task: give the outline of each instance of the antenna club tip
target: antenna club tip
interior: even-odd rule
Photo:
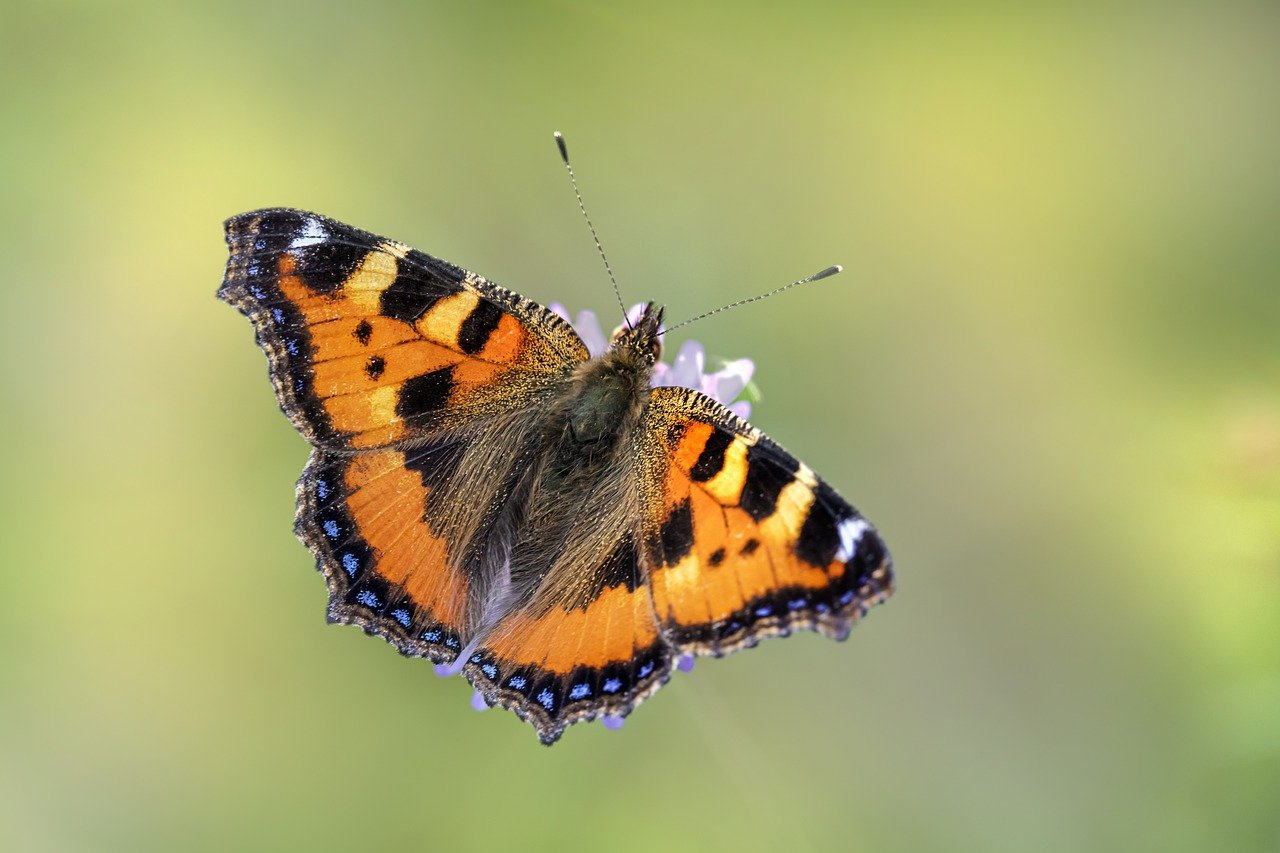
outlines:
[[[822,270],[803,280],[805,282],[809,282],[816,281],[830,277],[842,272],[843,268],[841,265],[833,265]]]
[[[566,143],[563,136],[559,131],[554,131],[553,135],[562,158],[565,163],[568,164],[569,160]]]

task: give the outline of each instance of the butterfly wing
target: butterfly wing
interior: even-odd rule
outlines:
[[[286,209],[268,209],[236,216],[225,224],[230,256],[219,296],[249,316],[270,362],[270,372],[281,407],[312,445],[336,451],[397,445],[437,431],[463,427],[476,418],[528,404],[576,363],[588,357],[587,350],[568,324],[548,310],[467,271],[413,249],[316,214]]]
[[[543,743],[553,743],[570,723],[604,714],[623,716],[669,678],[671,653],[655,618],[651,591],[641,565],[635,520],[640,515],[632,453],[623,445],[599,468],[584,462],[576,470],[592,472],[583,479],[561,480],[565,472],[552,462],[559,456],[552,450],[535,466],[522,500],[521,522],[508,554],[509,589],[497,595],[499,617],[481,633],[462,671],[489,703],[508,707],[535,726]]]
[[[653,390],[643,434],[649,444],[641,454],[647,473],[643,478],[645,559],[661,631],[680,652],[720,655],[754,643],[759,639],[804,627],[843,640],[857,617],[892,594],[893,578],[891,559],[875,528],[818,476],[771,440],[710,398],[686,388],[664,387]]]
[[[298,485],[297,532],[315,556],[330,589],[329,619],[354,624],[385,638],[404,653],[447,663],[455,658],[473,619],[474,602],[494,581],[463,558],[471,541],[485,538],[490,511],[521,461],[520,430],[532,422],[544,398],[588,352],[569,325],[551,312],[471,273],[408,247],[312,213],[271,208],[240,215],[225,223],[230,256],[219,296],[249,317],[265,352],[281,408],[316,449]]]
[[[470,578],[450,565],[448,543],[427,521],[432,491],[439,488],[437,478],[455,466],[461,450],[450,443],[405,450],[389,448],[346,456],[315,450],[298,484],[297,533],[315,556],[329,588],[329,621],[359,625],[369,633],[383,637],[406,655],[426,657],[439,664],[453,661],[459,653],[466,624]]]
[[[604,714],[624,716],[669,679],[672,655],[655,618],[650,588],[644,578],[634,540],[629,534],[601,559],[578,567],[576,593],[533,602],[502,619],[470,656],[463,673],[489,703],[509,708],[535,727],[543,744],[554,743],[570,723]]]

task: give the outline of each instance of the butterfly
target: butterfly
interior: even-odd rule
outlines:
[[[661,347],[663,309],[652,303],[616,333],[605,352],[593,358],[570,324],[547,308],[438,258],[314,213],[267,208],[233,217],[224,226],[230,254],[219,296],[252,320],[281,408],[313,448],[297,487],[296,533],[313,554],[329,588],[328,620],[357,625],[401,651],[465,675],[486,705],[511,709],[551,745],[574,721],[624,717],[668,680],[678,655],[722,655],[801,628],[844,640],[855,621],[894,589],[891,558],[875,528],[812,470],[716,400],[690,388],[651,386]]]

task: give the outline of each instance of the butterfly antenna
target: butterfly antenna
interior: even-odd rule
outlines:
[[[592,236],[599,254],[602,259],[626,324],[630,330],[631,325],[627,315],[627,310],[620,294],[620,290],[597,233],[587,212],[581,195],[577,185],[573,168],[570,162],[566,143],[562,134],[557,130],[553,135],[566,168],[580,209]]]
[[[730,309],[758,301],[777,294],[797,286],[821,280],[835,275],[843,271],[843,267],[839,265],[833,265],[809,276],[770,291],[745,299],[739,300],[701,314],[666,328],[665,333]]]

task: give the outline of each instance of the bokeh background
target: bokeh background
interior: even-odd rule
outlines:
[[[0,19],[0,360],[5,414],[0,606],[0,847],[11,850],[464,849],[1268,850],[1280,845],[1280,108],[1280,11],[1263,0],[1110,4],[600,3],[220,3],[8,3]],[[880,526],[896,555],[901,590],[841,644],[801,635],[680,674],[617,733],[579,725],[551,750],[507,712],[472,713],[466,688],[353,629],[325,625],[323,584],[291,531],[293,488],[307,449],[277,410],[248,322],[213,297],[223,268],[222,219],[267,204],[312,208],[453,260],[539,300],[610,313],[613,299],[551,142],[553,129],[567,134],[588,202],[629,301],[663,300],[675,320],[841,262],[846,274],[687,329],[714,354],[758,361],[755,422],[819,470]]]

